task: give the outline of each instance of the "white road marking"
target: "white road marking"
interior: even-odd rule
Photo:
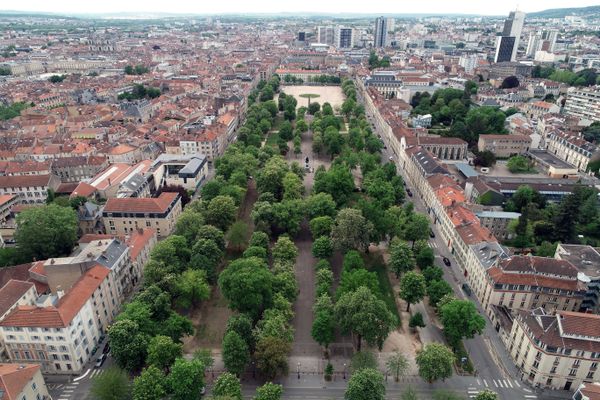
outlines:
[[[517,387],[521,387],[517,380],[515,378],[514,382],[516,386],[517,384]]]
[[[483,381],[486,387],[490,387],[489,386],[487,382],[484,378]]]
[[[477,394],[480,392],[478,391],[469,391],[466,393],[471,394]]]
[[[494,379],[492,380],[494,384],[494,386],[498,387],[498,385]]]
[[[508,387],[508,385],[512,388],[513,388],[513,386],[510,380],[510,379],[508,380],[504,380],[505,385],[508,384],[507,387]]]
[[[526,395],[523,397],[530,399],[537,398],[537,396],[535,395]]]
[[[84,378],[90,373],[91,369],[91,368],[89,369],[82,375],[77,378],[74,378],[73,381],[76,382]]]
[[[501,380],[498,380],[498,383],[499,387],[503,388],[504,387]]]
[[[529,393],[533,392],[530,390],[531,389],[523,388],[523,390]]]
[[[479,379],[478,377],[477,379],[477,383],[480,387],[481,383]]]

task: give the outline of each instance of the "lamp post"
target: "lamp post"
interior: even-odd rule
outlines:
[[[347,366],[345,362],[343,365],[344,366],[343,375],[343,379],[346,380],[346,366]]]
[[[298,362],[297,365],[297,378],[299,381],[300,377],[300,362]]]

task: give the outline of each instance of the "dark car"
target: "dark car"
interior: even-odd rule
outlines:
[[[110,351],[110,344],[108,343],[104,346],[103,350],[103,354],[108,354]]]
[[[433,230],[430,230],[429,234],[430,238],[435,238],[435,232],[434,234]]]
[[[410,189],[408,189],[407,187],[406,192],[409,197],[412,197],[413,195]]]
[[[463,291],[464,291],[467,296],[471,296],[472,292],[471,288],[470,287],[467,283],[463,283],[462,286]]]
[[[449,267],[450,265],[451,267],[451,263],[450,261],[447,257],[443,257],[443,261],[445,265]]]

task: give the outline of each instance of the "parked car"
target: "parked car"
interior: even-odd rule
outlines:
[[[103,350],[103,354],[108,354],[110,351],[110,344],[108,343],[104,346]]]
[[[106,354],[102,354],[101,356],[97,358],[95,365],[95,368],[100,368],[103,364],[107,357],[107,355]]]
[[[410,189],[408,188],[406,188],[406,192],[409,197],[412,197],[413,195]]]
[[[447,257],[443,257],[443,261],[445,265],[449,267],[451,266],[451,262],[450,261]]]
[[[467,283],[463,283],[462,286],[463,291],[464,291],[467,296],[471,296],[472,292],[471,288],[470,287]]]
[[[434,234],[433,230],[430,229],[430,230],[429,234],[430,238],[435,238],[435,232]]]

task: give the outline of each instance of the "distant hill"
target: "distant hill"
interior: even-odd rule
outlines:
[[[576,8],[568,8],[550,9],[542,11],[527,14],[527,17],[532,18],[563,18],[566,16],[581,16],[600,15],[600,5],[596,6],[592,6]]]

